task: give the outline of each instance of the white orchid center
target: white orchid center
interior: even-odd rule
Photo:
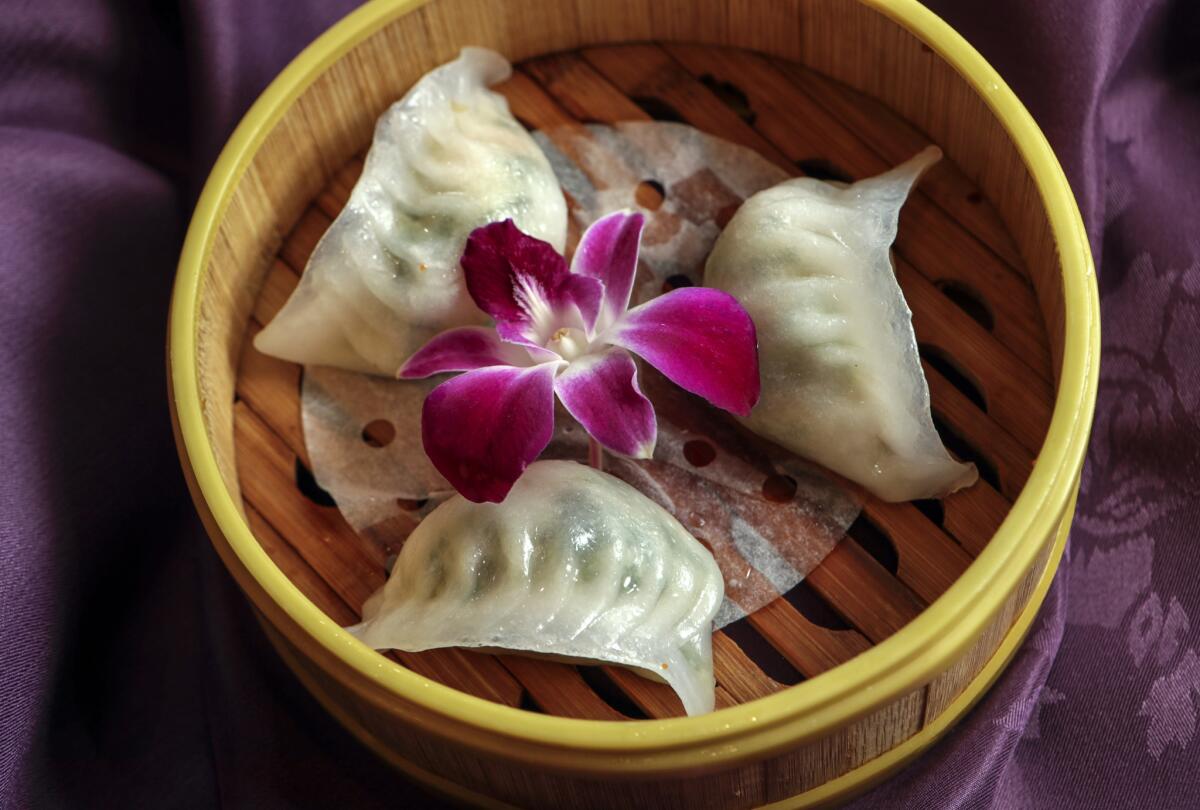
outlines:
[[[591,346],[583,330],[570,327],[562,327],[556,330],[546,344],[546,348],[556,353],[565,360],[569,362],[587,353]]]

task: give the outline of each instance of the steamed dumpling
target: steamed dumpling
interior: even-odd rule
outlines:
[[[706,262],[705,283],[736,296],[754,320],[760,341],[761,399],[744,423],[752,430],[859,483],[886,501],[938,497],[976,482],[975,466],[958,462],[948,454],[932,423],[928,387],[921,368],[910,312],[895,277],[890,251],[897,232],[899,210],[922,172],[941,158],[940,150],[932,146],[890,172],[844,187],[809,178],[794,178],[750,197],[727,225]]]
[[[364,621],[350,630],[372,648],[414,651],[445,647],[500,648],[618,664],[644,670],[666,681],[679,695],[688,714],[706,713],[715,707],[711,646],[712,620],[723,599],[723,579],[711,554],[662,508],[619,479],[572,461],[540,461],[529,466],[503,503],[473,503],[457,495],[440,505],[420,524],[403,546],[386,585],[364,605]]]
[[[504,98],[486,88],[509,77],[512,66],[496,52],[467,47],[456,60],[429,72],[379,119],[362,174],[344,208],[314,250],[298,287],[279,313],[254,341],[260,351],[299,363],[316,364],[392,376],[407,357],[440,330],[486,321],[467,294],[458,263],[467,237],[475,227],[510,218],[524,231],[549,243],[562,252],[567,234],[567,208],[553,169],[533,139],[513,117]]]

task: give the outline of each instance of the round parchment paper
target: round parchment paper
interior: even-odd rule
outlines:
[[[712,550],[725,578],[726,599],[715,621],[719,627],[750,613],[790,590],[827,555],[859,513],[859,502],[818,468],[749,433],[725,413],[680,390],[643,363],[640,374],[642,388],[655,405],[660,429],[653,459],[641,461],[606,455],[604,470],[625,480],[673,514],[694,536]],[[626,208],[640,210],[647,216],[634,294],[636,304],[676,287],[702,283],[703,264],[722,227],[745,198],[788,177],[786,173],[757,154],[684,125],[661,122],[627,122],[612,127],[601,125],[574,126],[535,133],[566,193],[572,217],[569,253],[584,228],[604,213]],[[314,476],[354,529],[394,555],[424,515],[453,492],[424,454],[420,436],[420,412],[425,395],[444,379],[398,381],[322,367],[305,367],[301,400],[303,429]],[[559,406],[554,438],[543,457],[586,460],[588,436]]]

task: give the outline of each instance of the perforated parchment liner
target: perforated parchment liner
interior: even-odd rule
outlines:
[[[659,423],[658,443],[652,460],[638,461],[606,455],[604,467],[664,507],[713,552],[725,579],[726,599],[715,621],[718,628],[762,607],[798,584],[833,548],[861,509],[853,495],[812,465],[744,430],[729,416],[681,390],[643,364],[641,386],[655,404]],[[639,303],[675,286],[702,283],[703,264],[722,226],[746,197],[787,178],[783,171],[751,151],[673,122],[628,122],[616,126],[590,125],[535,133],[565,190],[573,217],[569,253],[582,230],[600,215],[622,208],[640,209],[648,216],[633,299]],[[420,410],[426,394],[443,379],[404,382],[320,367],[306,367],[302,387],[302,422],[314,477],[333,497],[350,526],[393,555],[421,518],[453,491],[425,457],[420,440]],[[585,460],[588,437],[560,407],[553,441],[543,457]],[[391,428],[376,435],[366,428],[376,422]]]

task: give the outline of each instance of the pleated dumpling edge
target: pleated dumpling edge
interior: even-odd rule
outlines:
[[[712,711],[715,699],[711,640],[713,619],[724,597],[723,578],[711,554],[666,511],[623,481],[573,461],[539,461],[529,466],[502,504],[474,503],[456,495],[430,513],[405,542],[385,587],[365,604],[363,622],[349,630],[373,648],[413,651],[449,647],[501,649],[585,661],[622,665],[666,682],[676,691],[689,715]]]
[[[296,290],[255,339],[257,350],[297,363],[323,365],[391,377],[410,354],[439,332],[455,327],[487,322],[466,291],[459,262],[468,234],[477,227],[510,218],[524,231],[563,250],[567,233],[567,205],[552,166],[532,137],[511,114],[505,98],[487,87],[511,76],[511,66],[500,54],[482,48],[465,48],[457,59],[429,71],[378,119],[362,173],[343,208],[315,247]]]
[[[761,399],[744,423],[755,432],[858,483],[886,501],[939,497],[974,483],[979,476],[974,465],[952,459],[935,428],[909,307],[896,279],[891,248],[898,231],[899,212],[922,173],[941,158],[940,148],[930,147],[885,174],[848,185],[828,183],[808,177],[794,178],[755,194],[745,202],[724,229],[706,263],[704,283],[734,295],[752,316],[758,332],[762,386]]]

